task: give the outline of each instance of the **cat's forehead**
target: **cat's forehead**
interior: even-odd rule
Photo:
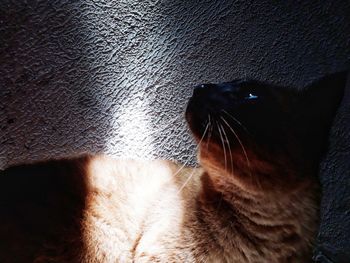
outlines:
[[[267,90],[271,88],[272,86],[273,85],[268,85],[258,81],[250,79],[236,79],[228,82],[224,82],[219,84],[218,85],[222,87],[229,86],[237,88],[237,91],[241,90],[243,88],[248,88],[263,89]]]
[[[227,86],[232,86],[237,88],[237,91],[246,91],[253,90],[265,93],[266,94],[286,96],[292,95],[293,96],[298,94],[300,90],[291,87],[289,86],[282,86],[271,83],[267,83],[267,82],[249,79],[245,78],[246,79],[239,79],[228,82],[225,82],[220,85]]]
[[[249,79],[236,79],[226,82],[224,82],[218,85],[226,86],[227,85],[240,87],[250,85],[254,84],[253,83],[253,81]]]

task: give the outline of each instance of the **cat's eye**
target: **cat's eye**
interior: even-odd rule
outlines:
[[[260,97],[261,93],[260,92],[254,89],[245,89],[247,90],[242,90],[240,93],[240,98],[243,100],[250,101],[254,101],[260,99],[261,95]]]
[[[259,98],[259,96],[254,94],[255,93],[249,93],[246,97],[245,95],[245,99],[250,100],[254,100]]]

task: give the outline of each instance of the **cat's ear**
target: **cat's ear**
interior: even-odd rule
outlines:
[[[318,114],[325,114],[324,117],[333,116],[341,101],[343,97],[348,75],[348,71],[339,72],[327,75],[315,81],[309,85],[305,87],[301,93],[304,103],[306,103],[306,108],[312,109],[318,112]]]
[[[338,72],[327,75],[315,81],[309,85],[304,88],[304,94],[302,95],[308,96],[312,99],[313,97],[317,99],[325,100],[329,102],[333,102],[338,104],[343,96],[347,80],[348,71],[341,71],[343,72]]]
[[[348,72],[344,71],[327,75],[315,81],[306,87],[300,92],[298,116],[300,121],[299,124],[300,133],[305,140],[304,143],[310,145],[308,149],[314,153],[326,150],[323,147],[336,114],[338,108],[343,97],[347,80]]]

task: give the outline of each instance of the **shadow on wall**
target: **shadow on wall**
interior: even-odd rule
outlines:
[[[164,18],[163,22],[165,30],[169,31],[167,44],[176,45],[176,68],[181,81],[186,81],[185,85],[201,82],[220,82],[227,81],[237,78],[248,77],[295,87],[303,87],[306,83],[330,73],[346,68],[349,63],[350,42],[348,37],[350,30],[350,6],[347,2],[341,1],[323,2],[323,3],[284,1],[277,3],[269,1],[210,1],[204,4],[199,4],[194,1],[176,1],[163,1],[162,10]]]
[[[321,165],[321,180],[323,187],[323,196],[321,204],[321,220],[320,231],[318,237],[318,245],[314,255],[315,262],[320,263],[328,262],[345,263],[349,262],[350,256],[350,242],[349,238],[350,222],[350,191],[349,193],[350,185],[350,130],[350,73],[348,73],[347,88],[342,102],[337,113],[333,129],[331,131],[329,151]]]
[[[109,130],[108,111],[105,107],[106,91],[100,80],[103,72],[99,59],[94,52],[94,47],[100,43],[101,39],[93,39],[94,25],[90,24],[86,11],[89,6],[69,1],[57,1],[49,2],[31,1],[27,3],[20,1],[1,1],[0,6],[0,33],[1,37],[0,48],[0,108],[1,112],[0,117],[0,167],[23,161],[42,159],[80,152],[89,151],[103,151],[105,143],[105,130]]]

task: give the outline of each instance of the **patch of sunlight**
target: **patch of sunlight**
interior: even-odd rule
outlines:
[[[155,150],[153,146],[152,128],[150,122],[150,117],[148,116],[149,108],[149,104],[144,91],[141,89],[131,96],[130,99],[123,100],[119,106],[119,110],[115,112],[115,121],[112,125],[114,136],[108,141],[107,150],[115,155],[130,159],[152,159],[155,154]]]

